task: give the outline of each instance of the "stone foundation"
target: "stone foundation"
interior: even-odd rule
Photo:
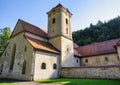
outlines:
[[[120,79],[120,65],[111,65],[109,66],[93,66],[79,67],[63,67],[61,71],[61,76],[65,78],[92,78],[107,79]]]

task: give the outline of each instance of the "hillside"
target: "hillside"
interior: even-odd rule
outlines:
[[[120,36],[120,16],[119,16],[115,18],[108,21],[109,22],[104,22],[104,23],[100,21],[98,21],[98,23],[96,25],[90,24],[91,25],[83,30],[79,30],[72,33],[73,37],[73,41],[79,45],[84,45],[94,43],[103,41],[112,39],[119,38]]]

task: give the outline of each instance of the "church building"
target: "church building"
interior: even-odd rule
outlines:
[[[36,80],[52,78],[56,78],[60,77],[61,73],[61,68],[64,67],[76,67],[83,66],[104,65],[109,65],[120,64],[120,38],[93,44],[82,46],[78,46],[77,44],[73,43],[72,37],[71,26],[71,18],[72,14],[68,9],[64,7],[60,4],[57,5],[57,6],[53,8],[48,12],[47,11],[48,19],[48,29],[47,31],[40,28],[20,19],[18,21],[14,29],[10,38],[10,41],[2,56],[0,58],[0,78],[16,79],[23,80]]]

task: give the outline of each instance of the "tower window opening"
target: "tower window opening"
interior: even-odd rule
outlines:
[[[68,34],[68,28],[66,28],[66,34]]]
[[[68,19],[66,19],[66,24],[68,24]]]
[[[55,18],[53,18],[52,22],[54,25],[55,21]]]

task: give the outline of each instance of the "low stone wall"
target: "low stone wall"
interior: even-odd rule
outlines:
[[[91,78],[106,79],[120,79],[120,65],[112,65],[110,66],[94,66],[80,67],[63,67],[61,71],[61,77],[68,78]]]

